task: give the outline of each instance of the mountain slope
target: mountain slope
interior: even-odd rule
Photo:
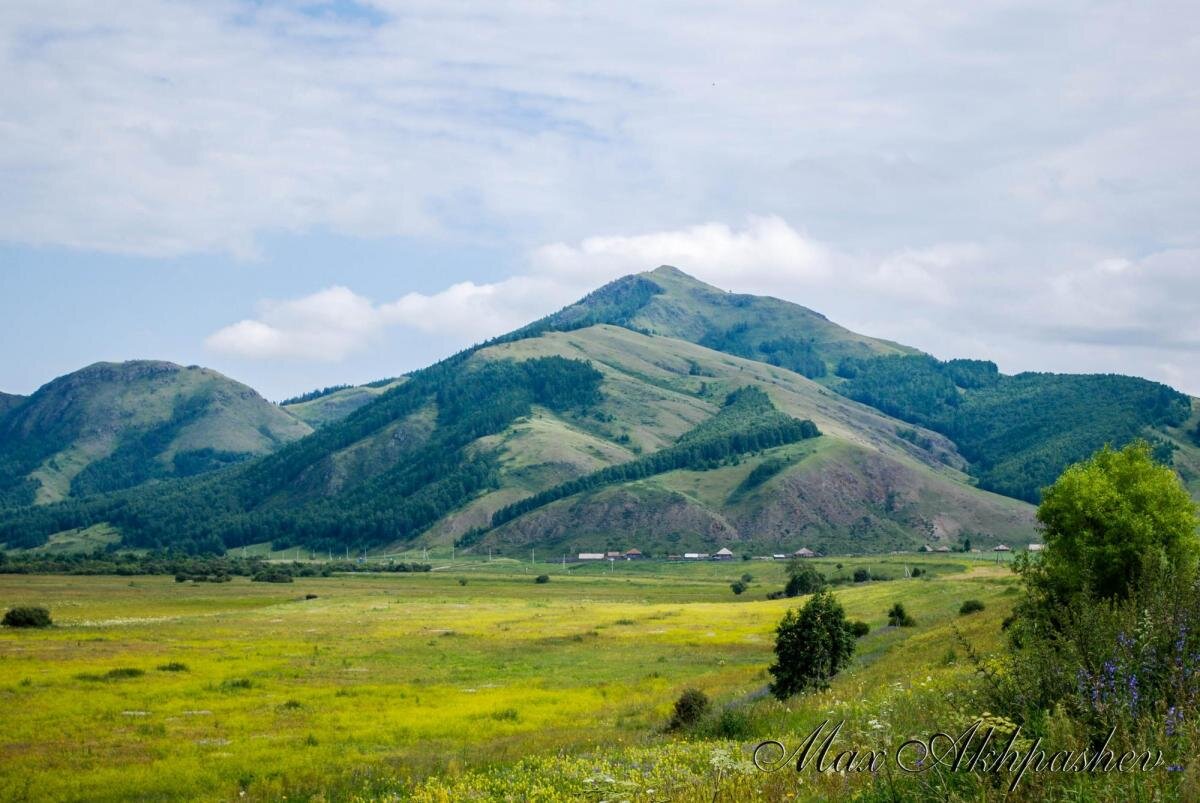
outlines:
[[[2,418],[10,411],[25,401],[27,397],[19,395],[0,392],[0,418]]]
[[[327,392],[323,391],[306,394],[298,399],[281,402],[280,407],[287,412],[315,429],[343,418],[374,400],[380,395],[406,379],[404,376],[396,379],[383,380],[359,386],[340,387]]]
[[[266,401],[251,389],[210,370],[154,361],[136,361],[121,363],[98,363],[49,382],[0,420],[0,500],[9,505],[53,502],[72,496],[115,490],[155,479],[196,474],[266,453],[309,432],[310,428]]]

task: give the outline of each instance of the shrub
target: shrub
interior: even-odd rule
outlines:
[[[157,666],[157,671],[172,672],[181,672],[188,671],[188,668],[186,664],[174,661]]]
[[[772,693],[781,700],[811,688],[820,689],[828,687],[830,679],[847,664],[855,648],[854,638],[847,624],[843,608],[828,591],[820,591],[813,595],[801,610],[789,610],[777,627],[775,649],[777,661],[768,669],[774,678],[771,687]]]
[[[896,602],[887,613],[889,626],[902,627],[912,627],[917,623],[906,611],[902,603]]]
[[[240,690],[252,688],[253,684],[249,679],[243,678],[233,678],[225,680],[221,684],[221,688],[224,690]]]
[[[970,599],[963,602],[959,610],[960,615],[966,615],[984,610],[985,606],[980,600]]]
[[[856,638],[860,638],[866,636],[870,631],[870,627],[866,622],[859,620],[854,620],[849,623],[849,628],[852,635]]]
[[[142,676],[146,673],[140,668],[120,667],[109,670],[103,674],[93,673],[82,673],[76,676],[77,679],[89,681],[109,681],[133,678]]]
[[[540,584],[544,584],[550,582],[550,576],[546,574],[540,574],[535,579],[535,583]]]
[[[925,574],[926,570],[920,567],[915,567],[911,570],[910,575],[913,579],[921,576]]]
[[[290,583],[294,582],[293,575],[288,572],[279,570],[264,570],[253,575],[251,579],[255,582],[282,583]]]
[[[310,600],[317,599],[318,595],[314,593],[306,593],[304,599],[306,600]]]
[[[491,714],[491,718],[498,721],[509,721],[516,722],[519,718],[519,711],[514,707],[509,707],[495,711]]]
[[[456,580],[460,586],[466,586],[468,583],[468,579],[464,577],[460,577]]]
[[[871,577],[870,572],[865,568],[858,568],[854,570],[853,577],[854,582],[858,583],[870,581]]]
[[[18,606],[8,610],[3,619],[3,625],[15,628],[44,628],[53,625],[48,609],[40,606]]]
[[[730,583],[730,588],[735,595],[740,595],[746,591],[748,587],[746,583],[740,580]]]
[[[742,582],[749,584],[753,581],[753,576],[748,573],[744,573],[741,577]]]
[[[754,735],[754,726],[750,716],[743,710],[731,707],[723,709],[712,726],[710,735],[717,738],[732,740],[744,740]]]
[[[710,708],[710,701],[706,694],[695,688],[685,689],[675,703],[672,716],[668,726],[669,730],[679,730],[691,727],[700,721],[708,712]]]

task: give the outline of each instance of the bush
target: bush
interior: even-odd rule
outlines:
[[[8,610],[3,619],[3,625],[15,628],[44,628],[53,625],[48,609],[40,606],[19,606]]]
[[[456,580],[460,586],[466,586],[468,583],[468,579],[464,577],[460,577]]]
[[[921,576],[925,574],[926,570],[920,567],[915,567],[911,570],[910,575],[913,579]]]
[[[856,638],[860,638],[866,636],[870,631],[870,627],[867,623],[860,620],[855,620],[850,622],[848,626],[852,635]]]
[[[157,666],[157,670],[167,672],[181,672],[188,671],[188,668],[186,664],[179,662],[171,662]]]
[[[865,568],[858,568],[854,570],[853,579],[855,583],[868,582],[871,578],[870,572]]]
[[[967,615],[973,613],[982,611],[985,609],[985,605],[979,600],[970,599],[963,602],[959,610],[960,615]]]
[[[249,679],[243,678],[233,678],[225,680],[221,684],[221,688],[224,690],[240,690],[252,688],[253,684]]]
[[[306,593],[304,599],[309,600],[317,599],[318,595],[314,593]]]
[[[808,689],[822,689],[828,687],[830,679],[847,664],[855,649],[854,638],[846,621],[843,608],[828,591],[820,591],[813,595],[801,609],[788,611],[777,628],[775,645],[776,661],[769,669],[774,679],[771,685],[771,692],[781,700]]]
[[[735,595],[740,595],[746,591],[748,587],[746,583],[740,580],[731,583],[730,588]]]
[[[145,674],[144,670],[138,668],[124,667],[112,669],[102,674],[94,673],[82,673],[76,676],[77,679],[91,681],[107,681],[127,679],[143,676]]]
[[[255,582],[282,583],[290,583],[294,582],[293,575],[285,571],[275,570],[264,570],[253,575],[251,579]]]
[[[744,573],[741,577],[742,582],[748,584],[753,581],[753,576],[748,573]]]
[[[540,574],[535,579],[535,583],[540,584],[544,584],[550,582],[550,577],[546,574]]]
[[[675,703],[671,720],[668,726],[669,730],[679,730],[691,727],[700,721],[708,712],[710,708],[710,701],[706,694],[696,688],[687,688],[680,696]]]
[[[916,622],[907,612],[902,604],[897,601],[888,612],[888,622],[889,626],[902,627],[910,627],[915,626]]]

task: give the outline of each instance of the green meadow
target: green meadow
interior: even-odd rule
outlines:
[[[829,577],[848,576],[861,565],[894,579],[842,586],[836,592],[850,616],[871,624],[850,669],[826,692],[779,703],[764,695],[775,624],[794,600],[766,600],[785,580],[782,562],[742,561],[691,564],[531,565],[513,561],[442,563],[431,573],[298,578],[295,583],[178,583],[169,577],[0,576],[0,598],[6,606],[37,603],[50,608],[56,625],[47,631],[0,631],[0,700],[6,713],[0,733],[0,798],[7,800],[234,799],[537,798],[540,793],[522,783],[543,783],[543,799],[574,798],[569,775],[585,786],[606,761],[684,774],[670,782],[678,799],[708,798],[739,776],[767,799],[821,779],[745,773],[745,745],[806,731],[835,712],[861,730],[906,696],[969,672],[954,627],[982,652],[998,645],[1000,623],[1014,596],[1014,579],[1006,568],[980,560],[906,556],[815,561]],[[685,687],[698,687],[729,712],[710,734],[679,736],[664,732],[672,704]],[[900,600],[918,621],[915,628],[887,628],[885,611]],[[985,612],[960,618],[957,608],[968,597],[985,602]],[[728,584],[746,572],[753,576],[748,592],[735,597]],[[742,767],[740,773],[713,770],[713,751]],[[920,579],[903,579],[905,566],[927,569]],[[662,795],[627,783],[630,797]],[[547,772],[563,779],[546,785]],[[533,582],[544,571],[551,582]]]

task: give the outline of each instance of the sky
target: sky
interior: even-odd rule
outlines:
[[[773,295],[803,304],[854,330],[916,346],[937,356],[993,358],[1004,371],[1118,372],[1153,378],[1200,396],[1200,9],[1194,2],[1064,2],[616,3],[303,2],[8,0],[0,12],[0,391],[23,393],[94,361],[151,358],[213,367],[276,400],[317,387],[397,376],[559,308],[614,277],[670,263],[723,289]]]

